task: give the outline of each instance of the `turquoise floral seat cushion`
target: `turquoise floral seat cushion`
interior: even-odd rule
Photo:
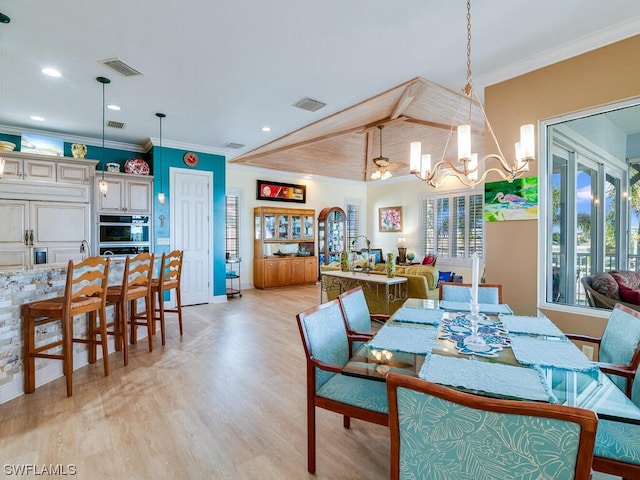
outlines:
[[[382,413],[388,413],[388,405],[386,384],[380,381],[368,380],[361,378],[347,376],[339,374],[335,374],[317,390],[316,395],[350,405]]]
[[[442,299],[445,300],[463,302],[471,302],[471,287],[456,285],[443,285],[442,294]],[[499,293],[497,288],[493,287],[478,287],[478,303],[493,304],[499,304]]]
[[[400,478],[404,479],[509,480],[573,479],[579,443],[580,426],[574,423],[554,419],[506,414],[472,409],[435,397],[403,388],[397,388],[400,431]]]
[[[595,456],[619,461],[631,464],[640,465],[640,426],[601,419],[598,423],[594,453]]]

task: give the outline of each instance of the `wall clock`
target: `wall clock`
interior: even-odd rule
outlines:
[[[183,156],[183,160],[186,165],[190,167],[194,167],[198,165],[199,159],[196,153],[192,152],[188,152]]]

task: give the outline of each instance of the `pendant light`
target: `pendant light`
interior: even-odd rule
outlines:
[[[102,84],[102,149],[101,153],[102,167],[102,178],[98,183],[99,189],[102,195],[106,197],[108,190],[108,184],[104,178],[104,174],[106,167],[104,156],[105,142],[105,85],[110,83],[110,79],[101,76],[96,78],[97,81]]]
[[[162,153],[163,149],[162,144],[162,119],[166,117],[166,114],[162,113],[156,113],[156,115],[159,119],[159,163],[158,161],[159,166],[158,173],[159,177],[160,191],[158,194],[158,201],[161,205],[165,205],[165,195],[163,187],[162,178],[162,170],[163,166],[162,161]],[[155,158],[154,160],[154,174],[156,165]]]

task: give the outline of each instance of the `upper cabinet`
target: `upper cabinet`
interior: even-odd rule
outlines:
[[[338,207],[330,207],[322,210],[318,216],[318,250],[319,260],[321,264],[328,264],[333,261],[340,261],[340,253],[345,250],[346,216],[344,211]]]
[[[94,174],[97,161],[64,157],[57,157],[10,151],[1,153],[5,160],[5,168],[3,177],[0,183],[0,198],[11,199],[43,200],[81,202],[89,202],[91,180]]]
[[[283,254],[290,254],[313,255],[315,238],[314,223],[315,210],[268,207],[256,207],[254,211],[254,224],[255,258],[263,258]]]
[[[135,175],[120,173],[112,173],[110,174],[105,174],[104,178],[108,186],[107,195],[102,195],[99,190],[98,183],[103,177],[97,174],[95,181],[96,205],[97,213],[121,213],[125,212],[133,214],[151,214],[152,206],[153,178],[148,176]]]

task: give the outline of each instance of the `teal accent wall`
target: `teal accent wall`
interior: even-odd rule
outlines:
[[[212,220],[211,225],[213,237],[213,266],[213,288],[212,295],[217,296],[226,295],[225,262],[225,225],[226,161],[225,156],[196,152],[199,158],[199,163],[193,170],[208,171],[213,173],[212,197]],[[183,163],[183,157],[187,150],[173,149],[162,146],[162,155],[160,155],[160,147],[155,145],[152,149],[152,172],[154,176],[154,239],[156,243],[158,238],[169,238],[171,230],[170,205],[171,200],[169,169],[169,167],[191,169]],[[170,246],[154,244],[154,253],[160,258],[163,252],[169,253]],[[158,201],[157,194],[162,191],[165,193],[165,204],[161,205]],[[165,217],[163,227],[160,221],[161,214]]]

